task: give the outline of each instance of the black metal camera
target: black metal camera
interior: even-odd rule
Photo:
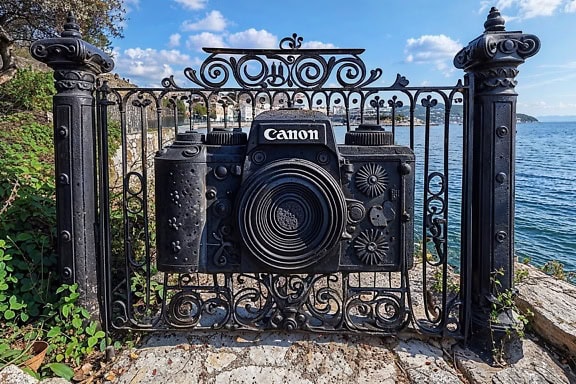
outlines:
[[[315,111],[288,109],[264,112],[255,118],[248,136],[240,130],[214,130],[204,135],[194,131],[178,134],[174,143],[160,152],[155,159],[157,239],[157,266],[160,271],[178,273],[201,272],[209,273],[230,272],[325,273],[340,271],[400,271],[403,262],[408,269],[413,266],[413,246],[414,154],[408,147],[393,145],[391,133],[376,125],[363,125],[346,135],[344,145],[337,145],[330,121],[325,114]]]

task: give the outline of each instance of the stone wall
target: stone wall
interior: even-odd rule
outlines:
[[[148,182],[152,181],[154,173],[154,158],[156,153],[159,149],[158,140],[158,130],[148,130],[145,141],[139,133],[128,133],[126,139],[126,162],[127,172],[133,172],[142,173],[142,166],[145,162],[148,175]],[[123,154],[123,146],[120,146],[115,154],[111,156],[109,164],[110,178],[110,184],[114,189],[121,188],[122,184]],[[162,131],[162,148],[172,142],[175,136],[173,128],[164,128]]]

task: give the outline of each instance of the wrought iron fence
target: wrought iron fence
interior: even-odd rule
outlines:
[[[463,299],[456,276],[461,267],[459,236],[460,216],[449,214],[449,206],[461,200],[459,195],[450,204],[449,193],[456,194],[461,190],[462,151],[451,151],[451,145],[465,150],[468,131],[468,86],[461,82],[447,87],[410,87],[406,77],[397,75],[390,86],[376,86],[382,79],[382,69],[367,70],[360,56],[362,49],[301,50],[302,38],[294,35],[283,40],[276,50],[206,49],[209,55],[198,71],[188,68],[183,72],[194,87],[180,87],[173,77],[162,80],[163,88],[111,88],[105,83],[98,88],[96,101],[99,110],[98,129],[101,144],[109,141],[108,126],[117,116],[121,132],[121,159],[114,164],[117,180],[110,175],[110,167],[100,167],[100,206],[113,209],[102,209],[100,219],[107,231],[101,244],[104,263],[104,302],[107,312],[107,322],[114,328],[149,329],[189,328],[200,329],[271,329],[278,328],[328,332],[365,332],[395,334],[412,321],[428,333],[463,335]],[[286,107],[319,110],[331,118],[337,139],[342,145],[345,134],[362,124],[371,123],[385,126],[392,134],[394,143],[408,147],[416,152],[417,198],[416,215],[407,219],[416,221],[417,235],[407,242],[416,244],[416,255],[410,249],[402,252],[400,266],[397,271],[317,273],[292,274],[264,273],[181,273],[159,272],[156,268],[155,220],[153,162],[154,155],[182,132],[191,131],[207,134],[216,128],[238,127],[248,132],[251,123],[261,111]],[[113,155],[106,150],[110,145],[100,145],[99,155],[104,165]],[[128,124],[127,114],[141,116],[138,124]],[[449,241],[449,219],[456,222]],[[365,242],[378,244],[378,239],[368,238]],[[381,239],[382,252],[389,246]],[[413,289],[417,280],[421,289]]]
[[[478,341],[515,326],[508,308],[494,308],[495,279],[499,290],[512,288],[514,244],[514,161],[517,67],[540,49],[537,36],[506,31],[500,12],[492,8],[483,34],[458,53],[453,63],[468,74],[452,86],[414,87],[400,74],[384,87],[382,69],[368,70],[361,58],[362,49],[306,50],[301,47],[302,39],[296,35],[283,39],[278,50],[210,49],[199,70],[185,69],[184,76],[193,86],[183,88],[174,77],[164,79],[160,88],[112,88],[106,83],[96,84],[97,75],[112,70],[113,62],[105,53],[83,41],[72,14],[61,37],[34,42],[30,53],[55,70],[54,124],[55,130],[58,251],[62,280],[79,285],[83,305],[103,320],[104,328],[152,330],[185,329],[281,329],[327,332],[397,333],[411,323],[424,332],[465,338],[474,335]],[[342,152],[344,177],[335,168],[315,171],[345,180],[353,172],[356,182],[329,187],[341,199],[336,203],[343,238],[356,236],[342,247],[355,254],[357,264],[351,267],[335,259],[335,266],[288,273],[278,268],[249,270],[227,266],[237,255],[228,225],[210,227],[204,238],[214,250],[212,263],[223,270],[190,267],[178,271],[158,266],[156,227],[167,206],[155,203],[155,191],[165,192],[154,173],[155,158],[162,157],[168,144],[183,145],[185,158],[200,154],[206,137],[243,146],[251,123],[262,124],[261,116],[278,116],[259,112],[284,108],[323,111],[322,120],[331,119],[324,132],[334,142],[333,153]],[[395,170],[358,161],[352,145],[357,125],[384,125],[389,133],[378,131],[379,145],[363,137],[368,147],[388,147],[387,158],[404,159]],[[218,190],[208,190],[175,173],[161,182],[183,182],[189,184],[162,197],[176,205],[194,195],[201,201],[218,197]],[[268,223],[289,233],[295,221],[303,219],[309,229],[323,223],[296,212],[315,208],[290,197],[299,206],[294,212],[281,212]],[[324,153],[309,161],[301,150],[291,170],[301,177],[297,167],[316,170],[314,163],[329,164],[332,155]],[[240,174],[239,152],[209,176],[225,180],[227,173]],[[186,244],[174,240],[164,245],[175,260]],[[183,225],[175,215],[160,225],[177,230]],[[214,204],[215,216],[229,214],[230,205]],[[254,153],[249,161],[260,165],[267,156]],[[364,201],[352,201],[357,190],[367,196]],[[376,229],[365,230],[360,221],[369,221]],[[390,253],[396,260],[386,265]],[[367,214],[362,202],[371,204]]]

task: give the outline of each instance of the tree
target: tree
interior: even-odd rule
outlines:
[[[35,40],[59,36],[69,11],[73,12],[80,27],[83,35],[83,39],[105,50],[110,47],[110,38],[122,36],[122,23],[125,19],[125,11],[123,7],[123,0],[1,0],[0,5],[0,56],[1,62],[0,75],[15,68],[15,64],[12,51],[15,44],[27,47]]]
[[[205,105],[200,103],[197,103],[193,105],[193,112],[194,116],[201,117],[205,117],[207,114],[207,109]]]

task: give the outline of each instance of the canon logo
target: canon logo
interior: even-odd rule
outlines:
[[[306,130],[292,130],[276,129],[270,128],[265,130],[264,131],[264,138],[269,141],[282,140],[319,140],[319,134],[318,130],[312,130],[314,129]]]

